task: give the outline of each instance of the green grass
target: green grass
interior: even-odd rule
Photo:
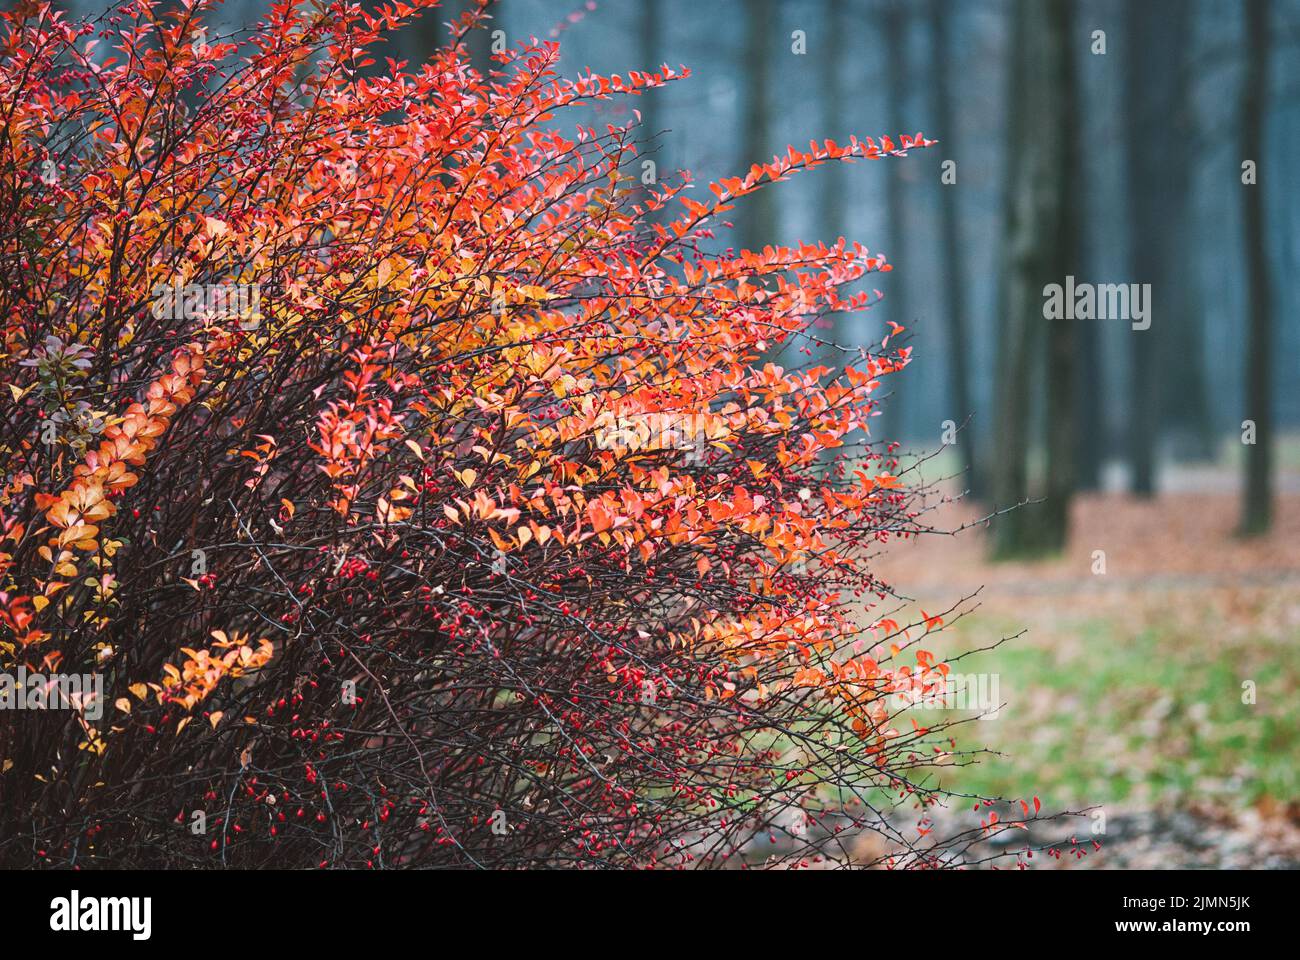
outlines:
[[[1255,801],[1266,795],[1285,801],[1300,797],[1300,668],[1294,641],[1248,633],[1238,641],[1210,635],[1192,636],[1172,628],[1129,630],[1115,622],[1093,619],[1072,625],[1072,641],[1060,650],[1019,640],[961,662],[963,672],[999,672],[1002,698],[1009,705],[1001,717],[965,727],[958,746],[985,746],[1006,754],[954,772],[945,784],[955,789],[1016,798],[1036,794],[1055,805],[1205,803],[1226,807]],[[1256,682],[1256,704],[1242,704],[1242,680]]]

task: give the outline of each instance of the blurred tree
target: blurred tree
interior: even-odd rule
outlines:
[[[1070,505],[1075,485],[1075,443],[1072,431],[1078,420],[1076,413],[1076,381],[1080,334],[1092,321],[1072,318],[1052,321],[1047,328],[1047,390],[1045,495],[1039,523],[1035,524],[1036,549],[1052,553],[1064,547],[1068,533]],[[1057,59],[1048,66],[1055,74],[1054,87],[1059,91],[1058,114],[1054,119],[1061,143],[1055,182],[1058,216],[1050,277],[1060,279],[1079,272],[1082,246],[1084,203],[1081,179],[1082,158],[1079,132],[1082,122],[1078,75],[1078,41],[1073,30],[1076,0],[1053,0],[1049,8],[1049,29]]]
[[[448,43],[449,37],[447,23],[480,6],[479,0],[449,0],[444,6],[426,11],[413,25],[402,30],[397,37],[398,55],[415,63],[426,61],[436,49]],[[470,32],[465,39],[471,66],[482,74],[492,69],[491,55],[492,31],[500,28],[499,22],[495,18],[484,20],[480,27]],[[488,17],[493,17],[493,9],[499,5],[489,2],[487,6]],[[375,7],[382,5],[372,0],[367,0],[368,5]]]
[[[965,260],[961,242],[957,191],[952,183],[941,190],[940,226],[945,275],[945,316],[950,362],[951,391],[946,400],[953,420],[959,425],[966,421],[958,446],[969,490],[977,497],[980,492],[975,455],[978,434],[973,420],[966,422],[973,412],[969,382],[969,346],[966,322],[967,305]],[[934,113],[942,160],[956,160],[959,150],[948,61],[953,54],[949,36],[949,20],[953,15],[951,0],[931,0],[929,18],[932,59],[931,88],[934,94]]]
[[[641,69],[652,72],[664,61],[663,39],[664,7],[663,0],[641,0],[639,30]],[[642,98],[638,108],[645,115],[657,98],[655,90],[647,90],[642,93]],[[658,131],[652,127],[651,133]]]
[[[1247,280],[1248,330],[1245,377],[1246,418],[1255,421],[1255,442],[1246,448],[1244,493],[1240,530],[1246,536],[1267,531],[1272,519],[1273,401],[1271,385],[1272,341],[1272,298],[1265,225],[1264,185],[1269,182],[1269,173],[1257,173],[1256,183],[1242,186],[1242,221]],[[1269,0],[1248,0],[1245,9],[1245,71],[1241,94],[1242,157],[1260,166],[1263,161],[1270,61],[1269,23],[1271,10]]]
[[[742,71],[746,80],[747,94],[742,140],[741,170],[747,171],[753,163],[769,163],[774,155],[771,131],[771,53],[779,24],[775,0],[752,0],[745,5],[748,12]],[[758,250],[777,241],[777,211],[772,190],[766,190],[747,196],[740,217],[740,242],[742,247]]]
[[[1131,360],[1126,421],[1131,492],[1141,497],[1155,494],[1157,456],[1162,426],[1173,420],[1164,401],[1165,390],[1178,391],[1177,403],[1191,411],[1176,418],[1193,422],[1207,419],[1201,386],[1198,397],[1194,340],[1181,245],[1188,231],[1189,159],[1180,148],[1172,117],[1182,108],[1180,98],[1186,96],[1183,61],[1190,43],[1191,7],[1182,0],[1152,0],[1127,5],[1125,64],[1126,107],[1125,162],[1127,167],[1131,282],[1150,285],[1152,318],[1149,329],[1128,331]]]
[[[1074,492],[1099,490],[1101,486],[1102,468],[1110,448],[1110,435],[1106,401],[1108,388],[1100,324],[1094,321],[1074,321],[1072,335],[1074,357],[1072,411],[1069,423],[1054,426],[1072,438],[1071,471]],[[1090,129],[1090,98],[1084,88],[1083,53],[1073,45],[1084,41],[1073,32],[1080,29],[1083,11],[1096,15],[1096,4],[1073,0],[1074,5],[1068,12],[1070,19],[1068,39],[1071,69],[1067,79],[1075,124],[1069,132],[1069,159],[1073,194],[1067,214],[1075,219],[1067,237],[1075,245],[1069,258],[1071,271],[1077,276],[1092,276],[1095,270],[1089,231],[1105,217],[1083,217],[1084,208],[1098,209],[1103,200],[1099,184],[1089,178],[1083,143],[1083,132]]]
[[[1068,114],[1066,99],[1068,13],[1062,0],[1016,0],[1011,9],[1011,58],[1008,93],[1006,222],[1003,234],[1002,304],[996,403],[996,439],[993,449],[992,491],[996,506],[1002,509],[1028,498],[1028,462],[1033,370],[1044,324],[1043,289],[1046,284],[1065,280],[1059,273],[1067,258],[1062,245],[1067,234],[1061,183],[1067,172],[1067,140],[1074,118]],[[994,526],[993,555],[1000,559],[1038,551],[1055,539],[1042,510],[1024,506],[998,518]],[[1058,445],[1052,445],[1056,456],[1065,454]],[[1054,364],[1063,358],[1053,349]]]
[[[481,27],[471,32],[466,39],[469,50],[471,63],[481,74],[488,75],[496,66],[492,60],[492,47],[495,34],[501,27],[498,14],[499,4],[490,2],[487,6],[488,15]],[[473,5],[472,0],[467,0],[467,8]],[[509,40],[503,36],[502,40]]]
[[[882,13],[886,48],[887,80],[886,133],[897,142],[899,136],[908,131],[905,110],[908,89],[907,44],[908,4],[903,0],[886,0]],[[905,263],[905,245],[907,233],[908,207],[905,202],[906,182],[900,164],[890,164],[886,171],[886,218],[884,253],[893,264]],[[901,385],[916,380],[905,370],[889,378],[890,397],[879,418],[879,435],[886,440],[898,440],[906,427],[906,409],[904,401],[908,394]],[[913,335],[911,309],[908,296],[907,272],[903,270],[890,275],[886,292],[886,317],[908,328],[908,336]]]
[[[398,55],[414,64],[428,58],[435,49],[447,40],[447,34],[443,23],[445,18],[439,15],[442,10],[424,12],[415,22],[403,29],[397,37],[396,44],[399,49]]]
[[[651,190],[658,189],[657,181],[668,172],[663,167],[661,149],[663,138],[659,136],[665,130],[662,91],[650,89],[644,91],[636,105],[641,115],[642,125],[638,136],[643,141],[639,161],[652,160],[656,167],[656,185],[646,187]],[[639,26],[640,60],[637,69],[653,73],[665,60],[663,39],[664,9],[663,0],[641,0]],[[645,218],[648,223],[662,220],[667,211],[658,210],[650,213]],[[632,173],[640,184],[643,170],[639,165]]]
[[[1075,491],[1097,491],[1101,486],[1101,471],[1108,447],[1108,426],[1105,414],[1106,371],[1103,363],[1099,331],[1096,323],[1086,321],[1075,325],[1074,336],[1076,354],[1073,415],[1068,431],[1073,440],[1073,470]],[[1088,264],[1084,251],[1080,250],[1079,264]]]
[[[1154,282],[1159,247],[1157,237],[1164,231],[1154,199],[1158,188],[1150,182],[1151,164],[1159,162],[1148,145],[1151,135],[1145,114],[1152,99],[1151,84],[1159,82],[1161,53],[1147,44],[1158,39],[1161,15],[1154,3],[1128,4],[1125,59],[1127,127],[1125,136],[1132,282],[1152,284],[1153,298],[1159,298]],[[1127,408],[1124,420],[1128,428],[1126,446],[1130,470],[1130,490],[1141,497],[1153,495],[1158,391],[1153,359],[1155,333],[1150,329],[1129,332],[1131,365]],[[1164,326],[1153,321],[1152,326],[1158,331]]]
[[[1202,153],[1196,149],[1199,133],[1192,82],[1195,65],[1193,35],[1195,8],[1183,0],[1165,0],[1170,9],[1165,17],[1162,41],[1171,58],[1164,104],[1155,105],[1162,123],[1148,125],[1161,131],[1161,151],[1164,171],[1160,195],[1166,200],[1165,229],[1159,248],[1161,256],[1161,315],[1167,319],[1157,337],[1165,374],[1161,396],[1160,419],[1162,428],[1175,442],[1172,453],[1182,460],[1207,460],[1215,453],[1204,356],[1203,318],[1196,283],[1197,271],[1187,271],[1186,264],[1195,262],[1196,242],[1193,233],[1194,165]]]
[[[843,36],[848,26],[846,14],[847,0],[827,0],[826,16],[822,24],[823,39],[819,50],[821,71],[820,86],[823,108],[823,137],[831,137],[840,142],[844,142],[844,89],[841,79],[843,55]],[[844,215],[847,208],[846,167],[841,164],[829,164],[818,173],[820,178],[819,205],[819,229],[826,242],[833,242],[845,234],[846,220]],[[836,314],[831,317],[831,328],[823,333],[837,345],[857,346],[855,332],[844,327],[843,320],[851,314]],[[843,362],[831,351],[826,351],[826,363]]]

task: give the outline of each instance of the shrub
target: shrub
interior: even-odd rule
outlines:
[[[955,759],[945,726],[897,725],[889,694],[935,690],[948,669],[918,644],[943,621],[870,612],[887,593],[864,562],[876,545],[919,531],[917,494],[899,480],[892,450],[865,437],[881,380],[907,362],[906,350],[856,351],[834,367],[795,362],[819,317],[870,305],[841,288],[889,265],[852,242],[712,253],[714,227],[744,195],[828,161],[884,158],[927,143],[919,137],[811,144],[689,196],[686,178],[648,190],[625,173],[636,153],[635,127],[553,126],[558,112],[677,80],[677,71],[556,78],[557,45],[535,42],[498,56],[489,78],[470,69],[462,39],[481,13],[466,14],[428,63],[378,65],[367,51],[434,3],[414,0],[369,13],[342,3],[280,3],[253,29],[222,38],[203,29],[212,2],[118,5],[96,25],[71,23],[42,2],[3,15],[0,297],[5,356],[0,643],[5,670],[98,676],[105,707],[8,713],[0,733],[0,862],[17,865],[476,866],[722,864],[769,831],[792,837],[779,851],[796,861],[826,848],[819,834],[873,828],[894,841],[880,859],[907,866],[940,863],[948,844],[894,832],[873,810],[878,797],[937,802],[925,771]]]

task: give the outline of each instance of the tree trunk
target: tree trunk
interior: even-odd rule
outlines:
[[[1272,172],[1264,166],[1265,136],[1269,74],[1269,37],[1270,3],[1266,0],[1246,0],[1246,68],[1242,91],[1242,157],[1257,164],[1257,183],[1242,186],[1242,223],[1247,276],[1248,330],[1245,377],[1246,418],[1255,421],[1255,443],[1246,447],[1243,508],[1240,525],[1242,535],[1255,535],[1268,530],[1272,518],[1273,402],[1271,384],[1272,340],[1272,292],[1266,240],[1264,190]]]
[[[842,143],[846,140],[844,126],[844,90],[840,78],[840,70],[843,57],[843,35],[846,29],[846,0],[826,0],[827,6],[822,38],[818,44],[817,54],[821,59],[821,80],[819,93],[823,104],[823,130],[818,139],[832,138]],[[843,235],[845,228],[845,195],[846,169],[843,163],[830,163],[816,172],[821,179],[819,222],[825,239],[829,244]]]
[[[742,174],[756,163],[770,163],[774,156],[770,128],[771,92],[770,64],[777,25],[776,0],[752,0],[745,5],[748,13],[743,72],[748,82],[748,91],[742,149]],[[773,190],[764,188],[745,198],[741,221],[741,247],[757,251],[777,241],[777,215]]]
[[[1125,140],[1129,211],[1131,282],[1151,285],[1151,326],[1145,330],[1128,329],[1131,363],[1126,422],[1131,493],[1142,498],[1154,495],[1156,484],[1156,461],[1163,385],[1169,372],[1164,363],[1156,363],[1173,327],[1186,322],[1179,314],[1177,285],[1184,282],[1169,271],[1171,240],[1180,234],[1179,210],[1183,203],[1170,176],[1170,164],[1180,166],[1183,161],[1167,157],[1171,140],[1167,132],[1179,55],[1173,48],[1186,42],[1186,4],[1180,0],[1152,0],[1127,5],[1126,70],[1126,131]]]
[[[637,136],[639,143],[639,156],[631,173],[645,197],[662,189],[660,182],[667,172],[660,149],[661,143],[659,135],[664,128],[661,90],[645,90],[636,105],[641,115],[641,123]],[[664,10],[662,0],[641,0],[639,29],[640,61],[637,69],[655,74],[664,60],[663,39]],[[656,173],[654,183],[642,185],[643,168],[642,163],[646,160],[654,161]],[[654,210],[647,215],[646,220],[652,223],[666,220],[666,210]]]
[[[972,409],[969,381],[969,348],[966,318],[967,305],[965,264],[960,235],[957,184],[943,184],[941,188],[940,228],[945,270],[946,333],[949,345],[951,392],[948,398],[950,417],[958,426],[965,424],[957,442],[968,488],[973,496],[979,496],[980,491],[976,467],[977,432]],[[932,88],[935,92],[934,109],[942,159],[956,161],[959,152],[949,73],[949,57],[953,55],[949,37],[948,20],[952,15],[951,4],[945,0],[931,0],[930,23],[933,54]]]
[[[884,302],[885,316],[908,329],[909,336],[913,325],[908,296],[905,250],[907,207],[904,201],[905,187],[903,161],[888,159],[886,170],[886,241],[882,246],[890,262],[903,265],[902,269],[890,276]],[[907,5],[901,0],[888,0],[883,17],[887,62],[887,81],[886,134],[897,143],[900,135],[905,132],[904,106],[907,93]],[[905,371],[884,378],[882,389],[890,395],[878,420],[880,438],[886,440],[899,440],[905,428],[905,392],[901,389]]]
[[[1081,326],[1093,321],[1060,318],[1048,324],[1046,448],[1047,458],[1044,502],[1041,507],[1041,520],[1035,524],[1036,548],[1046,553],[1062,550],[1068,537],[1070,506],[1075,484],[1073,427],[1076,422],[1076,369]],[[1058,233],[1051,276],[1056,282],[1079,272],[1083,230],[1083,209],[1080,138],[1081,103],[1078,94],[1078,41],[1073,32],[1075,0],[1053,0],[1049,7],[1049,27],[1053,39],[1051,47],[1060,54],[1054,68],[1059,92],[1059,113],[1056,120],[1061,140],[1057,186]]]
[[[828,4],[824,27],[824,38],[819,45],[818,54],[821,58],[821,94],[824,106],[823,123],[820,139],[831,138],[841,143],[845,142],[844,117],[844,90],[840,78],[843,55],[843,36],[846,29],[846,0],[827,0]],[[847,200],[846,191],[846,169],[843,163],[829,163],[816,173],[821,179],[819,197],[819,228],[825,241],[832,244],[845,233]],[[850,327],[855,314],[836,314],[829,316],[830,328],[817,332],[839,346],[861,346],[859,332]],[[833,348],[823,351],[823,361],[833,367],[843,365],[843,357]]]
[[[1063,236],[1061,179],[1064,173],[1065,127],[1074,120],[1064,111],[1061,65],[1066,56],[1060,0],[1016,0],[1013,11],[1007,157],[1007,208],[1003,242],[1003,288],[997,408],[997,438],[993,453],[993,494],[997,508],[1004,508],[1028,498],[1027,463],[1033,361],[1043,324],[1064,322],[1044,320],[1043,289],[1046,284],[1065,280],[1053,274],[1063,261],[1059,247]],[[994,524],[993,555],[1003,559],[1036,550],[1034,525],[1042,520],[1033,508],[1021,508],[999,518]]]
[[[1161,270],[1160,274],[1162,330],[1156,334],[1165,388],[1161,395],[1160,423],[1173,441],[1172,454],[1182,461],[1208,460],[1214,451],[1204,351],[1203,318],[1196,284],[1199,274],[1184,267],[1196,260],[1196,241],[1191,235],[1194,163],[1199,156],[1193,80],[1193,8],[1184,0],[1167,0],[1160,11],[1161,43],[1168,52],[1167,74],[1160,77],[1164,96],[1147,114],[1146,139],[1157,152],[1162,171],[1160,193],[1166,208],[1162,215]],[[1151,137],[1155,129],[1161,130],[1159,137]]]
[[[1109,449],[1109,430],[1104,399],[1107,395],[1106,371],[1103,363],[1099,331],[1095,321],[1076,324],[1075,337],[1077,352],[1074,411],[1071,431],[1074,442],[1074,487],[1077,492],[1098,490],[1101,486],[1102,467]],[[1087,256],[1081,253],[1080,262],[1085,265],[1089,262]]]
[[[389,54],[395,58],[409,61],[407,69],[417,73],[420,66],[431,58],[435,50],[448,42],[449,36],[444,25],[449,18],[442,10],[424,10],[419,17],[410,22],[388,41]]]

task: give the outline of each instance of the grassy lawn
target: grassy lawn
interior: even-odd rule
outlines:
[[[1060,643],[1032,634],[962,662],[962,670],[1000,673],[1001,699],[1008,704],[999,717],[963,727],[959,746],[985,746],[1004,753],[960,770],[952,785],[964,791],[1016,797],[1038,794],[1055,807],[1099,804],[1140,807],[1199,804],[1234,806],[1270,797],[1284,802],[1300,797],[1300,670],[1295,633],[1229,628],[1209,617],[1202,631],[1162,619],[1135,627],[1107,616],[1067,621],[1054,634]],[[964,623],[962,645],[978,646],[994,636],[1014,633],[1024,622],[979,614]],[[1244,680],[1255,682],[1255,704],[1242,703]]]

